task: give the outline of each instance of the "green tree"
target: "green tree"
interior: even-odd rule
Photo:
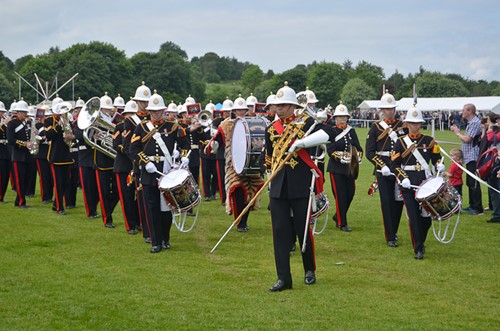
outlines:
[[[360,78],[373,88],[378,90],[382,85],[383,80],[384,82],[384,73],[382,68],[369,63],[365,61],[360,61],[355,69],[355,77]]]
[[[359,104],[366,100],[374,100],[377,96],[375,90],[360,78],[353,78],[348,81],[343,88],[340,96],[343,104],[347,106],[349,110],[353,110],[357,108]],[[333,105],[338,105],[335,101]]]
[[[405,83],[405,79],[403,75],[397,70],[388,78],[389,79],[385,82],[386,88],[387,89],[391,91],[400,91],[404,83]],[[377,90],[381,92],[376,96],[379,98],[382,96],[383,91],[380,89]]]
[[[275,91],[275,94],[278,89],[284,86],[284,81],[288,82],[288,86],[295,90],[297,92],[304,90],[306,86],[307,78],[307,71],[305,65],[299,65],[294,68],[286,71],[280,74],[276,74],[271,80],[270,88],[269,91]]]
[[[251,65],[242,73],[241,83],[248,93],[254,92],[255,88],[263,81],[264,74],[262,70],[256,65]]]
[[[160,46],[160,52],[165,51],[170,51],[175,53],[182,57],[182,58],[186,60],[188,59],[188,55],[187,54],[181,47],[176,44],[172,42],[169,41],[164,43]]]
[[[6,108],[8,109],[12,100],[16,98],[16,95],[15,82],[12,81],[6,78],[4,74],[0,73],[0,101],[3,101]]]
[[[469,96],[469,91],[458,81],[447,78],[443,75],[439,73],[431,72],[426,72],[416,78],[416,84],[418,95],[422,97],[460,97]],[[411,89],[410,92],[408,96],[411,96]]]
[[[339,100],[341,91],[347,80],[347,76],[342,66],[333,62],[329,63],[323,62],[309,69],[307,83],[309,88],[314,91],[318,100],[318,107],[324,107],[328,104],[334,104]]]

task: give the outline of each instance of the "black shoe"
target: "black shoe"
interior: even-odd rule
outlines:
[[[211,197],[206,197],[205,196],[204,201],[210,201],[211,199]]]
[[[144,240],[144,242],[149,244],[150,243],[152,242],[150,237],[145,237]]]
[[[90,214],[89,218],[91,219],[95,219],[100,217],[99,214],[95,213],[94,214]]]
[[[310,285],[315,283],[316,281],[316,279],[314,271],[307,271],[305,274],[304,282],[306,285]]]
[[[500,223],[500,219],[493,219],[493,218],[487,221],[489,223]]]
[[[55,206],[52,206],[52,210],[54,211],[58,211],[57,210]]]
[[[190,210],[186,212],[187,216],[195,216],[195,213],[191,210]]]
[[[77,207],[74,205],[68,205],[67,204],[66,209],[73,209]]]
[[[272,292],[277,292],[292,288],[292,286],[287,284],[287,283],[280,279],[268,290]]]
[[[134,229],[130,229],[128,232],[128,234],[133,235],[137,234],[138,233],[137,229],[133,228]]]
[[[44,200],[43,199],[42,204],[48,204],[54,202],[51,200]]]
[[[62,210],[58,212],[58,214],[63,215],[67,215],[67,212],[64,210]]]
[[[134,228],[139,232],[143,231],[142,230],[141,226],[139,225],[138,225]]]
[[[22,205],[20,206],[19,207],[19,208],[24,209],[26,209],[30,207],[26,205]]]
[[[212,195],[211,199],[214,200],[216,200],[217,199],[215,195]]]
[[[156,245],[152,246],[152,247],[150,251],[150,253],[159,253],[162,249],[163,248],[159,245]]]
[[[4,204],[8,203],[8,202],[2,199],[1,201],[0,199],[0,204]]]
[[[115,228],[115,227],[114,223],[106,223],[105,226],[107,228]]]
[[[170,244],[168,243],[170,242],[167,242],[163,241],[161,246],[163,250],[164,249],[167,250],[171,248]]]
[[[392,247],[398,247],[398,244],[396,240],[390,240],[388,241],[387,242],[387,246]]]
[[[242,228],[238,228],[237,231],[240,232],[247,232],[249,229],[249,227],[240,227]]]
[[[346,226],[339,226],[341,227],[337,226],[337,228],[338,228],[342,231],[347,232],[351,232],[352,230],[349,226],[345,225]]]
[[[415,259],[421,260],[424,259],[424,252],[422,251],[420,251],[415,254]]]

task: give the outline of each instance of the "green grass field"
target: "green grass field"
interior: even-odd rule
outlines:
[[[378,196],[367,196],[368,185],[373,181],[371,164],[364,159],[355,197],[348,218],[354,232],[346,233],[337,230],[331,221],[323,234],[316,236],[317,283],[311,286],[304,285],[301,257],[297,251],[291,257],[294,289],[272,294],[267,290],[276,280],[269,213],[266,209],[268,198],[263,196],[260,211],[250,213],[249,224],[251,230],[246,233],[231,232],[213,254],[209,252],[232,221],[218,201],[203,202],[200,206],[200,217],[192,232],[182,233],[172,228],[171,250],[152,255],[140,235],[133,236],[126,234],[119,205],[115,212],[115,229],[106,229],[100,219],[90,220],[85,217],[80,191],[77,209],[69,210],[65,217],[50,211],[50,205],[42,205],[38,196],[28,200],[29,210],[13,208],[14,195],[10,190],[6,198],[10,203],[1,205],[0,238],[0,330],[465,330],[500,330],[499,303],[499,225],[486,223],[491,211],[482,216],[462,215],[455,240],[447,245],[440,244],[429,234],[425,259],[421,261],[414,260],[406,218],[402,219],[399,233],[400,247],[387,248],[384,238]],[[438,140],[456,141],[450,133],[437,133]],[[357,129],[363,146],[367,129]],[[448,152],[452,145],[442,145]]]

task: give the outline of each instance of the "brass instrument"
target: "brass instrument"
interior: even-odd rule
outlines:
[[[213,121],[213,117],[211,112],[208,110],[202,110],[198,115],[198,120],[200,124],[204,127],[208,127],[212,125]]]
[[[31,155],[35,155],[39,153],[39,146],[42,139],[35,130],[36,130],[35,123],[36,121],[33,119],[31,123],[31,129],[30,140],[28,145],[28,149]]]
[[[83,132],[83,136],[86,143],[104,154],[114,159],[117,154],[113,147],[113,134],[115,127],[114,123],[109,122],[102,117],[100,110],[100,97],[92,97],[81,110],[77,122],[78,126]]]

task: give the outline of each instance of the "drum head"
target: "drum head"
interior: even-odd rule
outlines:
[[[445,180],[441,177],[433,177],[435,178],[430,178],[424,181],[417,190],[415,196],[416,199],[418,199],[422,200],[427,198],[439,191]]]
[[[186,179],[189,175],[188,171],[184,169],[175,169],[160,178],[158,184],[159,188],[163,189],[167,189],[175,187],[181,185]]]
[[[237,118],[234,125],[233,130],[231,144],[232,163],[234,169],[237,174],[241,174],[243,172],[247,162],[247,152],[250,148],[249,143],[250,142],[249,135],[249,128],[246,120],[241,118]]]

